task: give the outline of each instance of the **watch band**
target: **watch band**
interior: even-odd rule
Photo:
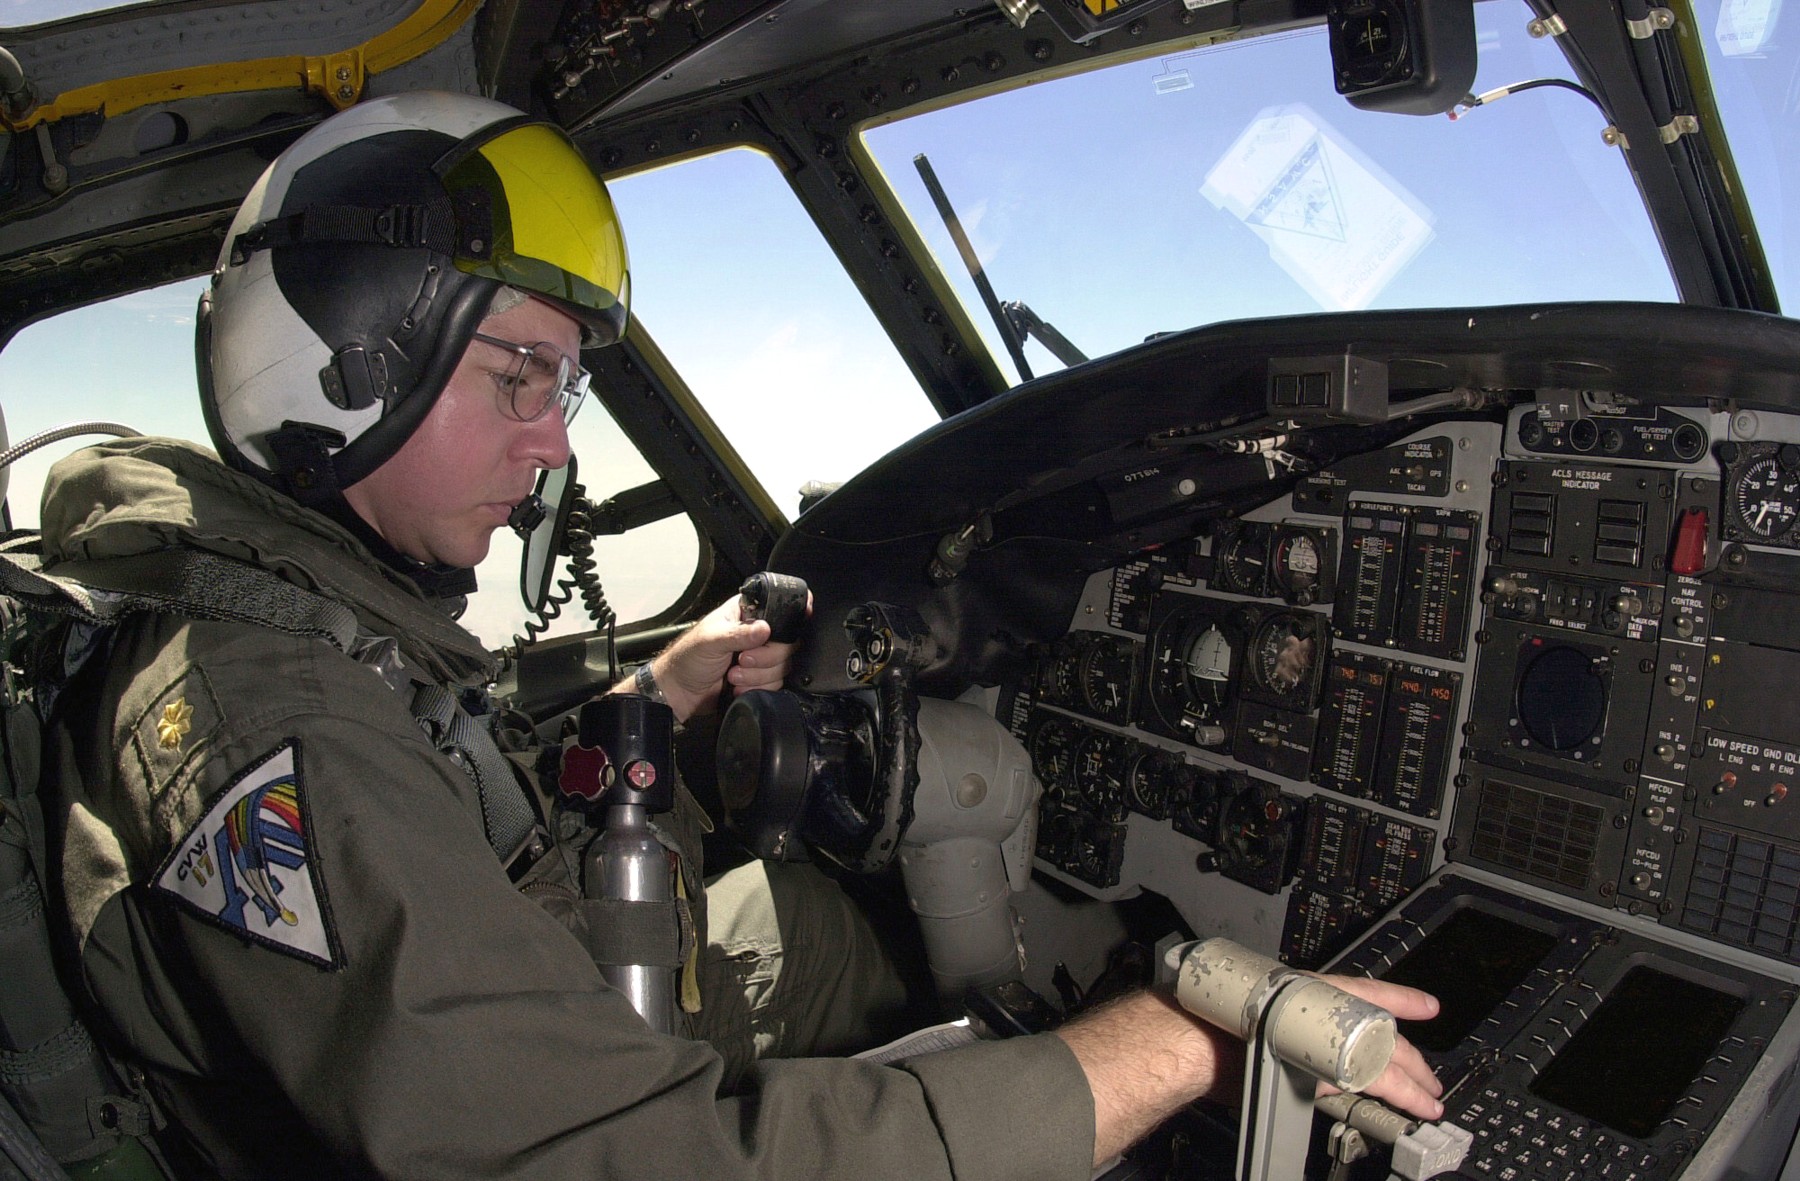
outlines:
[[[647,661],[636,668],[634,676],[634,688],[639,695],[655,703],[666,705],[667,699],[662,689],[655,679],[651,662]]]

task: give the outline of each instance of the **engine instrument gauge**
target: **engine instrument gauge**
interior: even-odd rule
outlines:
[[[1210,583],[1215,589],[1248,596],[1263,596],[1266,592],[1266,579],[1271,538],[1269,525],[1258,522],[1226,521],[1215,524],[1212,543],[1213,567]]]
[[[1029,748],[1035,772],[1043,785],[1045,798],[1062,799],[1074,788],[1075,757],[1083,728],[1071,721],[1052,716],[1043,716],[1030,736]]]
[[[1095,716],[1111,722],[1124,723],[1130,719],[1132,710],[1132,688],[1135,676],[1138,649],[1136,643],[1123,637],[1100,634],[1092,638],[1081,657],[1078,672],[1082,701]]]
[[[1132,763],[1126,779],[1127,801],[1130,808],[1152,819],[1161,820],[1169,817],[1171,806],[1183,805],[1191,794],[1191,787],[1196,775],[1195,769],[1177,754],[1160,748],[1142,746]]]
[[[1167,800],[1169,818],[1175,831],[1209,845],[1216,843],[1219,808],[1219,772],[1185,763],[1180,787],[1173,785]]]
[[[1039,686],[1042,699],[1059,705],[1072,706],[1079,700],[1079,673],[1082,654],[1073,650],[1065,643],[1061,643],[1044,659],[1041,668]]]
[[[1335,580],[1335,536],[1332,530],[1290,525],[1277,529],[1270,548],[1268,578],[1270,586],[1288,602],[1299,605],[1330,601]]]
[[[1074,776],[1081,808],[1110,822],[1123,822],[1127,810],[1127,765],[1133,749],[1133,741],[1123,736],[1096,730],[1083,739],[1076,752]]]
[[[1124,848],[1124,828],[1087,820],[1081,827],[1077,835],[1071,864],[1067,867],[1070,873],[1094,885],[1104,888],[1117,885]]]
[[[1738,524],[1751,538],[1773,540],[1788,534],[1800,517],[1800,472],[1784,467],[1775,454],[1768,454],[1752,462],[1739,471],[1732,489],[1730,506]]]
[[[1279,708],[1309,712],[1317,698],[1324,660],[1325,632],[1322,617],[1305,611],[1275,611],[1265,616],[1252,630],[1246,653],[1242,689],[1244,696]]]
[[[1215,848],[1216,866],[1223,875],[1270,894],[1276,894],[1293,877],[1298,851],[1298,836],[1303,817],[1303,805],[1298,799],[1284,795],[1274,783],[1251,779],[1220,805],[1219,840]]]

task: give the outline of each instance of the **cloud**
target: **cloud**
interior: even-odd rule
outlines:
[[[791,517],[797,513],[800,486],[810,480],[842,482],[938,418],[891,344],[863,321],[822,310],[810,316],[792,317],[755,326],[738,339],[714,340],[712,350],[682,350],[684,373],[697,395],[783,512]]]

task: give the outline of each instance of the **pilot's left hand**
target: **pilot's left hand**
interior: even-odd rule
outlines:
[[[1416,1047],[1404,1038],[1397,1036],[1395,1048],[1388,1066],[1380,1078],[1364,1092],[1418,1118],[1431,1121],[1441,1118],[1444,1111],[1440,1098],[1444,1089]],[[1323,979],[1341,990],[1385,1009],[1399,1020],[1423,1021],[1435,1018],[1440,1010],[1439,1001],[1430,994],[1417,989],[1372,978],[1323,974]],[[1328,1086],[1321,1086],[1322,1091],[1334,1090]]]
[[[679,722],[717,708],[723,687],[728,683],[735,693],[756,689],[780,689],[787,674],[796,644],[770,642],[770,624],[763,620],[743,622],[741,596],[733,596],[693,625],[652,661],[652,673]],[[629,691],[632,682],[626,681],[620,687]]]

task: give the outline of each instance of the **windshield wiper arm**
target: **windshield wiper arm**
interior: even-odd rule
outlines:
[[[1035,336],[1065,367],[1083,362],[1088,359],[1059,332],[1040,318],[1025,303],[1014,301],[1001,305],[958,217],[926,156],[922,153],[915,156],[914,163],[990,315],[993,319],[1022,380],[1029,381],[1034,376],[1024,356],[1023,345],[1026,337]]]
[[[1010,301],[1002,305],[1005,316],[1023,338],[1035,336],[1045,348],[1067,367],[1086,362],[1089,358],[1053,326],[1043,320],[1027,305],[1020,301]]]

